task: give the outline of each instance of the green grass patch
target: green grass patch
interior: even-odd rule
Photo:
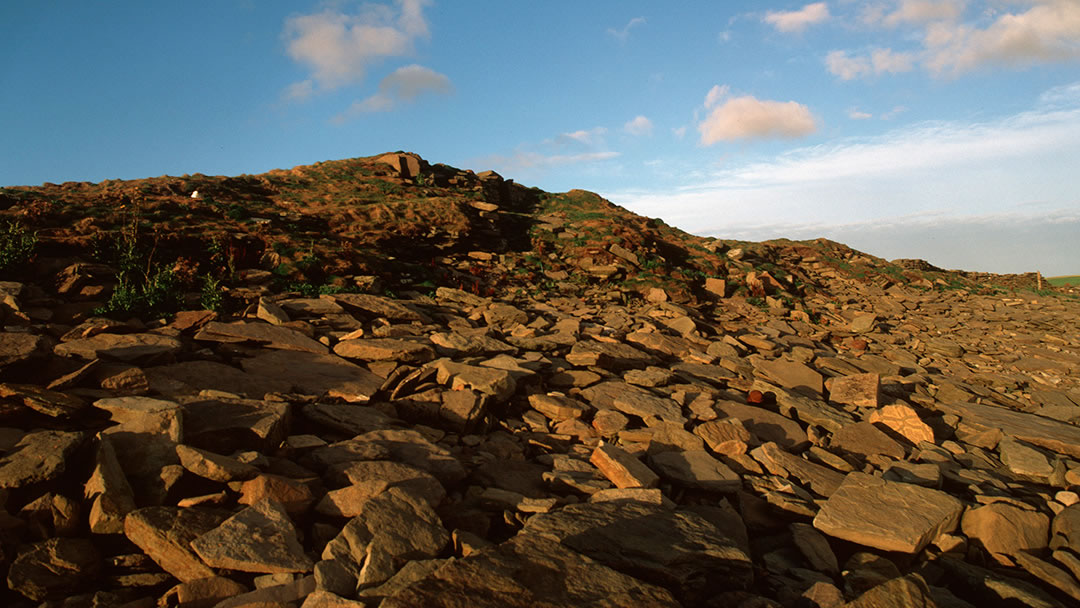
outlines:
[[[1069,285],[1080,287],[1080,275],[1073,275],[1071,276],[1062,276],[1045,278],[1044,280],[1051,285],[1058,287]]]

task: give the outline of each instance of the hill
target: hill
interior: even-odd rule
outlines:
[[[920,260],[885,261],[827,240],[743,242],[693,236],[583,191],[547,193],[487,172],[474,174],[397,152],[238,177],[190,176],[0,188],[0,566],[6,574],[5,606],[643,606],[870,606],[902,601],[911,606],[1064,605],[1080,600],[1080,299],[1067,288],[1040,288],[1038,275],[996,275],[944,270]]]

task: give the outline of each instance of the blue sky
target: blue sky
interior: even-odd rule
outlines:
[[[920,257],[944,267],[1001,272],[1040,270],[1047,275],[1080,273],[1080,3],[1075,0],[838,0],[827,2],[546,2],[383,0],[378,2],[223,0],[215,2],[7,2],[0,6],[0,186],[202,173],[232,175],[403,149],[433,161],[476,170],[495,169],[508,178],[551,191],[581,188],[599,192],[619,204],[695,233],[745,239],[829,237],[884,258]]]

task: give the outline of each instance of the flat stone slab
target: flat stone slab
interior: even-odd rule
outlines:
[[[83,359],[111,358],[127,362],[134,362],[162,356],[170,356],[182,350],[183,346],[182,342],[172,337],[147,333],[125,334],[115,334],[103,333],[87,338],[74,340],[56,345],[53,350],[56,355],[64,357],[77,357]]]
[[[250,323],[246,322],[226,323],[214,321],[203,326],[194,337],[197,340],[232,343],[255,342],[268,348],[295,351],[303,351],[317,353],[328,353],[328,347],[291,328],[263,323]]]
[[[602,607],[606,608],[646,606],[660,608],[681,606],[668,591],[619,572],[554,541],[530,534],[521,534],[495,547],[485,549],[448,563],[427,576],[386,598],[380,605],[384,608],[412,608],[419,606],[434,608],[553,608]]]
[[[211,400],[188,403],[183,406],[184,422],[184,443],[220,454],[230,454],[239,450],[253,450],[266,453],[276,449],[288,434],[288,421],[289,405],[285,403],[249,400]]]
[[[0,488],[18,488],[55,479],[64,473],[69,458],[82,444],[86,436],[79,432],[50,431],[28,432],[0,461]]]
[[[362,313],[366,316],[376,318],[384,318],[392,321],[421,322],[430,322],[429,316],[410,306],[389,298],[368,294],[335,294],[331,296],[337,303],[349,309]]]
[[[418,342],[388,338],[373,338],[369,339],[354,339],[339,341],[334,347],[333,352],[339,356],[349,359],[355,359],[365,361],[393,361],[411,363],[422,363],[434,359],[435,355],[434,350],[426,344]]]
[[[213,577],[215,572],[197,556],[190,545],[193,540],[221,524],[228,516],[227,512],[196,507],[182,509],[176,507],[156,506],[142,508],[128,514],[124,523],[124,532],[128,539],[137,546],[165,571],[184,582]]]
[[[649,455],[650,464],[662,477],[682,486],[715,492],[734,492],[742,488],[742,481],[738,474],[704,450],[671,450]]]
[[[308,572],[313,569],[314,564],[305,554],[297,536],[296,530],[284,507],[274,499],[264,499],[232,516],[214,529],[201,535],[191,542],[191,546],[203,561],[210,567],[261,573],[279,573]]]
[[[679,600],[688,605],[695,605],[718,592],[746,588],[753,578],[750,557],[732,536],[702,516],[688,511],[678,511],[638,502],[599,502],[570,505],[553,513],[537,515],[527,521],[522,533],[534,534],[555,540],[612,568],[674,591]]]
[[[368,370],[333,354],[304,352],[274,351],[265,353],[240,361],[243,369],[254,376],[269,381],[291,384],[289,391],[309,395],[339,397],[352,402],[366,402],[379,390],[383,380]]]
[[[565,359],[574,366],[596,366],[611,370],[619,370],[633,368],[643,368],[657,362],[652,355],[626,344],[584,340],[575,344]]]
[[[768,442],[774,442],[784,449],[798,451],[803,449],[809,445],[806,431],[796,422],[782,415],[761,407],[726,400],[717,402],[714,407],[719,413],[737,419],[742,422],[744,427],[760,440]]]
[[[304,417],[328,428],[353,435],[357,435],[371,431],[391,428],[400,422],[374,407],[360,404],[342,404],[312,403],[304,406],[301,411]]]
[[[759,361],[755,366],[756,370],[768,380],[776,383],[786,388],[820,397],[823,393],[823,377],[819,372],[801,363],[780,359]]]
[[[101,557],[89,539],[56,537],[33,544],[23,550],[10,566],[7,577],[8,587],[33,600],[61,599],[92,587],[102,567]]]
[[[966,402],[934,402],[933,407],[942,412],[959,416],[967,424],[988,429],[999,429],[1004,435],[1075,458],[1080,458],[1080,427],[1034,414],[1025,413],[989,405]]]
[[[149,381],[151,389],[165,396],[196,394],[203,390],[211,390],[222,391],[250,398],[261,398],[267,393],[286,393],[292,391],[293,385],[286,380],[276,377],[264,375],[255,375],[228,365],[212,361],[187,361],[168,365],[152,367],[144,369]],[[293,350],[290,354],[300,354]],[[277,355],[278,351],[269,351]]]
[[[912,554],[917,553],[942,533],[950,532],[956,528],[965,506],[961,501],[943,492],[911,484],[889,481],[860,472],[848,473],[841,485],[822,506],[813,522],[814,527],[828,535],[878,549]]]

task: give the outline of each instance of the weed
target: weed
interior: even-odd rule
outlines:
[[[0,274],[6,275],[19,272],[25,269],[26,264],[32,260],[37,243],[37,233],[27,232],[21,223],[8,221],[0,231]]]
[[[223,294],[221,281],[208,274],[202,276],[203,285],[200,300],[200,304],[204,309],[217,312],[221,310],[224,298]]]

